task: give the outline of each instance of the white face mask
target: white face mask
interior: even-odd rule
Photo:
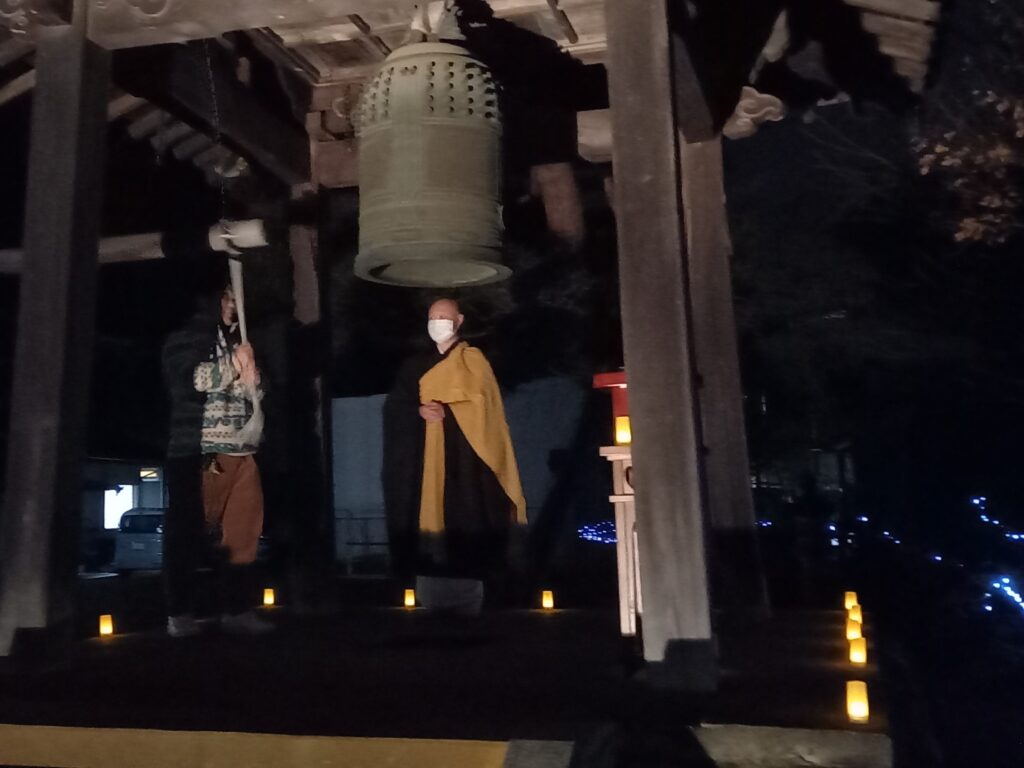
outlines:
[[[449,319],[429,319],[427,325],[429,337],[437,344],[441,344],[451,340],[455,336],[454,322]]]

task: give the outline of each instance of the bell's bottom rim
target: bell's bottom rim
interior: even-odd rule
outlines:
[[[386,252],[382,253],[380,249],[369,252],[362,252],[357,255],[353,271],[357,277],[371,282],[402,287],[421,288],[465,287],[495,283],[510,278],[512,269],[493,259],[494,253],[483,255],[479,258],[467,257],[452,259],[428,255],[416,257],[396,258],[389,258]],[[434,261],[440,266],[450,266],[454,263],[474,264],[492,269],[494,273],[483,278],[456,282],[435,282],[424,280],[412,280],[390,279],[374,274],[376,270],[399,264],[414,262],[421,266]]]

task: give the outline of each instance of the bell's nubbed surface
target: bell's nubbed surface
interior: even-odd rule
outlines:
[[[500,262],[502,239],[501,202],[501,123],[496,86],[489,70],[466,50],[455,45],[427,42],[405,46],[393,52],[364,91],[358,115],[360,200],[360,243],[354,271],[361,278],[395,285],[425,287],[451,287],[495,282],[511,274]]]

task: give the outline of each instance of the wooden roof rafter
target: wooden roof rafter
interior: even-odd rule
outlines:
[[[361,15],[359,25],[347,18],[335,24],[273,26],[270,31],[281,47],[292,50],[297,57],[307,61],[307,71],[317,85],[365,80],[375,71],[382,52],[370,41],[377,40],[390,49],[401,44],[407,33],[409,16],[393,3],[383,3]],[[940,7],[936,0],[842,0],[846,5],[858,12],[862,28],[876,39],[879,51],[891,60],[895,71],[905,79],[912,90],[921,91],[927,73]],[[607,45],[603,1],[594,0],[489,0],[495,19],[509,22],[554,41],[565,52],[586,64],[604,63]]]
[[[20,60],[29,54],[34,50],[33,44],[28,40],[20,36],[15,36],[7,32],[0,26],[0,69]]]
[[[935,24],[940,16],[940,3],[935,0],[843,0],[849,5],[867,11],[899,19]]]

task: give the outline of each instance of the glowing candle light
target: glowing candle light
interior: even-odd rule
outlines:
[[[629,416],[615,416],[615,442],[619,445],[626,445],[631,444],[631,429]]]
[[[862,623],[851,618],[848,618],[846,625],[846,636],[847,640],[855,640],[863,637]]]
[[[866,683],[862,681],[847,681],[847,709],[849,720],[853,723],[863,724],[868,722],[869,718],[869,709],[868,692]]]
[[[275,605],[275,593],[273,588],[265,588],[263,592],[263,606],[271,606]]]
[[[404,589],[404,606],[410,608],[415,607],[416,603],[415,589],[410,588]]]
[[[854,605],[848,609],[848,617],[858,622],[863,623],[863,616],[862,609],[860,605]]]
[[[544,590],[542,593],[542,608],[545,609],[549,609],[549,610],[554,608],[554,603],[553,592],[550,590]]]
[[[856,592],[852,591],[846,591],[844,599],[844,608],[847,610],[851,609],[854,605],[858,605],[859,603],[858,597]]]
[[[112,615],[108,614],[102,614],[99,619],[99,634],[102,636],[109,636],[113,634],[113,622]]]
[[[867,662],[867,651],[865,638],[861,637],[849,641],[849,658],[851,663],[857,666],[864,666]]]

